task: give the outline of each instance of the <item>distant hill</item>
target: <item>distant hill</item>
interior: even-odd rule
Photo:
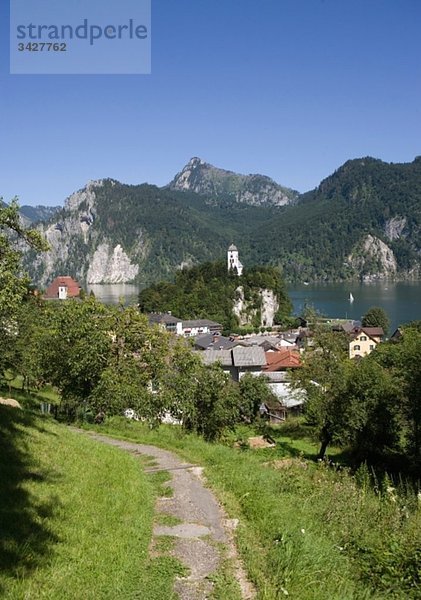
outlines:
[[[318,188],[301,196],[296,206],[286,208],[263,227],[257,227],[252,238],[252,245],[255,249],[251,256],[260,262],[278,264],[283,267],[285,275],[289,280],[327,280],[350,279],[376,280],[391,276],[402,277],[419,277],[421,258],[421,158],[416,158],[412,163],[390,164],[369,157],[348,161],[333,174],[320,183]]]
[[[20,207],[20,213],[25,217],[32,223],[36,223],[50,219],[53,215],[62,208],[59,206],[44,206],[40,205],[34,206],[24,205]]]
[[[286,205],[280,205],[279,185],[262,176],[243,176],[212,167],[199,159],[193,159],[168,187],[160,188],[148,184],[128,185],[109,179],[93,182],[69,197],[63,208],[37,207],[29,215],[34,218],[45,208],[47,219],[36,225],[46,236],[52,248],[49,253],[36,257],[30,252],[25,254],[25,264],[36,284],[44,286],[58,274],[72,275],[82,283],[113,283],[134,281],[146,283],[173,278],[179,269],[225,257],[227,248],[232,242],[238,246],[244,266],[255,264],[280,266],[289,281],[327,281],[352,279],[375,280],[387,277],[420,277],[421,249],[421,157],[411,163],[389,164],[369,157],[348,161],[314,190],[297,197],[293,191]],[[251,197],[252,184],[257,186],[255,195]]]
[[[265,222],[273,216],[273,210],[260,207],[234,205],[223,210],[203,202],[203,198],[196,194],[165,189],[146,184],[135,186],[126,185],[109,179],[89,183],[86,187],[71,195],[66,201],[65,206],[44,223],[38,225],[38,229],[44,233],[51,247],[51,252],[36,257],[30,252],[25,255],[25,265],[36,283],[44,286],[56,276],[64,273],[72,276],[81,282],[93,283],[148,282],[174,277],[178,269],[225,256],[229,244],[241,237],[248,238],[256,224]]]
[[[215,167],[199,158],[194,157],[187,164],[175,177],[167,187],[173,190],[194,192],[214,200],[229,200],[255,206],[281,206],[294,202],[298,196],[298,192],[280,185],[267,176],[257,174],[251,175],[243,175]]]

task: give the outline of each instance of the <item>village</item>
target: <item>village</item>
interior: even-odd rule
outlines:
[[[271,399],[261,405],[260,412],[271,424],[278,424],[293,416],[301,414],[306,398],[306,392],[291,385],[290,378],[291,372],[302,367],[302,354],[307,350],[311,351],[314,343],[314,329],[320,325],[334,332],[346,334],[349,358],[357,360],[371,353],[384,339],[385,333],[381,327],[364,327],[360,321],[341,319],[322,319],[312,320],[297,316],[298,326],[294,328],[285,330],[272,324],[255,333],[222,335],[222,324],[209,319],[182,319],[169,312],[163,313],[150,313],[146,315],[150,325],[158,327],[179,338],[183,338],[192,349],[202,360],[204,365],[219,364],[234,382],[239,382],[245,374],[264,377],[271,392]],[[55,277],[45,292],[44,299],[50,301],[72,299],[80,299],[82,294],[80,285],[71,276]],[[227,270],[240,276],[243,272],[243,265],[240,261],[237,246],[230,244],[227,254]],[[400,335],[398,330],[392,337]]]

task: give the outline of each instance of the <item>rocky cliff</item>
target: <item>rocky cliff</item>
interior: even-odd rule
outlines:
[[[355,247],[353,251],[348,257],[347,262],[360,276],[363,281],[374,281],[388,278],[392,278],[396,275],[398,267],[396,258],[392,250],[388,245],[378,238],[369,234]]]
[[[199,158],[193,157],[171,182],[168,187],[175,190],[190,191],[213,198],[223,198],[254,206],[281,206],[292,203],[298,196],[297,192],[278,184],[267,176],[255,174],[243,175],[215,167]]]
[[[256,291],[253,299],[246,300],[243,287],[239,286],[236,290],[235,299],[232,310],[234,315],[238,318],[238,321],[241,326],[250,325],[257,325],[259,320],[259,326],[273,327],[275,315],[279,308],[279,302],[273,290],[265,289],[260,289]]]
[[[82,283],[122,283],[134,281],[139,272],[139,265],[137,261],[142,255],[142,235],[140,231],[138,244],[125,251],[122,245],[104,234],[98,224],[98,205],[97,200],[98,192],[106,183],[102,180],[89,182],[85,188],[71,195],[66,201],[63,210],[55,211],[52,219],[46,223],[38,225],[38,229],[43,233],[50,246],[50,251],[34,257],[31,252],[26,254],[25,262],[38,285],[45,287],[55,276],[62,274],[70,274]],[[119,183],[109,180],[107,184],[113,186]]]

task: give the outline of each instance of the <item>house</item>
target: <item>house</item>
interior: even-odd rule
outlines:
[[[253,335],[251,336],[247,336],[244,341],[246,341],[248,345],[255,345],[259,346],[263,348],[265,352],[270,351],[278,351],[279,338],[275,336],[263,335]]]
[[[44,295],[44,298],[50,300],[56,299],[63,300],[70,298],[78,298],[80,295],[81,288],[77,282],[73,278],[69,276],[60,276],[56,277],[47,289]]]
[[[304,390],[296,389],[292,388],[288,380],[288,374],[284,371],[276,372],[264,372],[263,374],[267,379],[268,386],[277,398],[269,400],[259,409],[263,417],[265,414],[271,424],[277,424],[286,420],[288,416],[300,414],[305,400],[305,394]]]
[[[219,333],[222,329],[222,325],[218,323],[208,319],[198,319],[194,320],[186,320],[182,321],[182,327],[181,334],[187,337],[194,337],[205,334],[212,333]]]
[[[216,363],[220,363],[224,371],[229,374],[233,380],[238,382],[245,373],[251,373],[257,375],[261,374],[263,368],[266,364],[265,352],[262,348],[255,346],[247,346],[243,347],[238,345],[233,348],[220,350],[210,349],[200,353],[205,365],[210,365]]]
[[[282,348],[276,352],[266,352],[266,358],[267,364],[263,369],[262,374],[268,378],[268,386],[276,397],[279,405],[275,410],[273,406],[268,408],[268,416],[271,423],[279,423],[279,421],[285,420],[289,414],[299,414],[305,401],[305,394],[304,390],[292,388],[288,378],[288,370],[301,368],[301,359],[299,351],[286,348]]]
[[[167,313],[152,313],[147,316],[150,325],[157,325],[169,332],[174,333],[178,335],[182,335],[183,331],[182,320],[174,316],[169,312]]]
[[[384,336],[384,330],[380,327],[357,327],[350,333],[349,350],[349,358],[363,357],[371,353],[382,340]]]
[[[278,337],[279,338],[278,347],[296,348],[296,341],[298,336],[300,332],[298,330],[296,331],[289,331],[280,333]]]

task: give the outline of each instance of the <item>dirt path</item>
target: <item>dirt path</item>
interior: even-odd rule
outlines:
[[[173,491],[172,497],[159,497],[156,508],[157,512],[177,517],[180,522],[173,526],[155,525],[153,532],[154,538],[161,536],[172,536],[176,540],[173,554],[190,570],[187,577],[177,579],[174,590],[182,600],[204,600],[211,596],[213,585],[209,578],[217,569],[224,557],[228,557],[233,561],[236,577],[241,589],[244,600],[255,598],[254,588],[248,580],[237,554],[233,538],[236,522],[227,518],[212,492],[205,486],[201,468],[182,461],[178,456],[171,452],[153,446],[128,442],[89,432],[90,437],[100,442],[115,446],[131,453],[153,457],[157,463],[153,466],[145,468],[145,472],[167,471],[172,475],[169,484]],[[226,548],[223,558],[221,544]]]

